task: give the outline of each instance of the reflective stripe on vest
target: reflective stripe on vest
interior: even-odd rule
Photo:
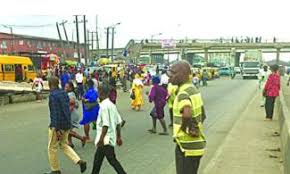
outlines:
[[[206,145],[206,143],[205,138],[203,134],[202,123],[202,104],[203,106],[201,95],[197,89],[190,83],[186,84],[185,84],[178,89],[178,93],[174,102],[173,115],[174,115],[173,119],[174,123],[173,129],[174,133],[174,137],[182,152],[184,152],[185,156],[202,156],[204,153],[204,149]],[[200,132],[200,136],[198,137],[193,137],[184,132],[180,129],[182,122],[182,112],[180,106],[180,103],[182,108],[182,100],[186,100],[184,104],[191,104],[192,108],[192,118],[194,122],[198,123],[199,130]]]

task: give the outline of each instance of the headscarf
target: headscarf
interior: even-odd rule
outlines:
[[[160,82],[160,77],[158,76],[153,76],[152,81],[153,84],[159,84]]]

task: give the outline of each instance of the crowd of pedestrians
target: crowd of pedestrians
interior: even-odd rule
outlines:
[[[104,157],[105,157],[118,174],[126,174],[125,170],[116,157],[115,150],[116,145],[121,146],[123,142],[121,136],[121,128],[125,125],[126,121],[122,118],[117,109],[118,97],[118,89],[128,92],[128,96],[131,100],[131,108],[137,113],[142,110],[146,99],[152,104],[152,108],[147,114],[151,116],[152,122],[152,127],[147,132],[151,134],[157,134],[157,121],[164,130],[157,135],[165,136],[169,135],[168,127],[173,129],[173,137],[176,144],[176,164],[177,174],[197,173],[200,159],[203,155],[205,146],[205,139],[202,126],[205,116],[205,111],[200,93],[197,89],[200,80],[196,75],[192,74],[191,67],[186,61],[179,61],[166,70],[157,68],[156,74],[152,75],[149,71],[143,71],[141,67],[134,66],[107,71],[103,70],[90,72],[89,68],[75,69],[62,69],[61,73],[53,74],[49,79],[49,84],[50,90],[49,103],[51,123],[49,127],[49,136],[51,140],[49,142],[49,162],[51,170],[50,174],[61,174],[56,153],[59,146],[64,152],[74,163],[79,165],[82,173],[86,170],[86,162],[79,157],[74,151],[73,137],[78,139],[83,147],[88,143],[94,142],[96,146],[96,152],[94,157],[92,174],[96,174],[100,173],[101,168]],[[168,103],[170,123],[166,126],[165,117],[165,107]],[[95,140],[90,136],[91,128],[96,129],[96,135]],[[82,126],[84,130],[83,136],[76,130]],[[145,99],[143,89],[149,88],[145,86],[150,86],[150,91],[146,92]],[[206,79],[202,79],[203,83],[206,85]],[[130,82],[130,88],[127,87],[127,82]]]

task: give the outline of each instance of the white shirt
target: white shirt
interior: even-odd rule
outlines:
[[[195,76],[194,78],[193,76],[193,83],[198,83],[199,82],[199,78]]]
[[[169,78],[166,73],[164,74],[162,74],[161,77],[160,81],[160,85],[167,85],[169,81]]]
[[[134,79],[133,81],[133,85],[134,84],[137,86],[143,86],[143,84],[142,80],[138,79]]]
[[[40,92],[41,91],[43,86],[43,82],[42,78],[38,78],[36,76],[33,82],[35,86],[35,90],[38,92]]]
[[[99,114],[96,124],[96,133],[97,131],[95,142],[95,146],[99,142],[102,131],[102,127],[105,126],[109,127],[106,135],[104,139],[104,145],[107,145],[116,146],[117,133],[116,130],[118,124],[121,124],[122,120],[117,110],[116,105],[115,105],[107,98],[100,103],[100,107]]]
[[[77,73],[75,79],[76,77],[76,82],[79,83],[83,83],[83,74],[81,73]]]
[[[266,81],[267,81],[269,74],[270,71],[269,70],[267,71],[262,70],[264,69],[260,69],[259,72],[259,77],[258,75],[259,80]]]

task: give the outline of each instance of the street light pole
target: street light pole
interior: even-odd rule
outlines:
[[[112,41],[111,46],[111,58],[113,62],[114,57],[113,59],[114,53],[114,33],[115,27],[112,27],[112,39],[111,43]]]
[[[107,27],[106,30],[106,56],[108,59],[109,55],[109,32],[110,30],[109,29],[111,28]]]
[[[116,26],[122,24],[120,23],[121,22],[117,23],[109,27],[108,28],[107,33],[111,27],[112,31],[112,40],[111,43],[112,41],[111,46],[111,58],[113,61],[114,57],[114,38],[115,28]],[[109,44],[108,41],[109,39],[107,34],[107,48]],[[107,51],[108,53],[108,50]]]

